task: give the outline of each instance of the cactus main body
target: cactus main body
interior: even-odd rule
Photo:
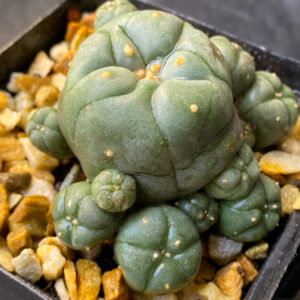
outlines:
[[[177,17],[164,12],[147,10],[126,13],[101,27],[80,46],[72,63],[63,93],[59,103],[58,115],[60,127],[71,149],[80,161],[85,173],[91,180],[104,169],[118,169],[133,176],[137,181],[138,201],[155,203],[168,201],[197,190],[217,175],[225,167],[239,147],[242,133],[241,123],[232,103],[231,82],[230,74],[224,63],[222,55],[205,34]],[[139,81],[134,72],[144,71],[148,74]]]

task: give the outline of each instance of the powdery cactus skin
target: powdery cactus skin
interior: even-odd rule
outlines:
[[[92,200],[91,191],[91,185],[87,182],[79,182],[71,185],[57,195],[54,202],[52,210],[52,214],[54,222],[54,226],[57,236],[63,240],[70,248],[80,249],[98,244],[111,237],[117,232],[123,219],[123,214],[110,213],[98,207],[96,203]]]
[[[94,179],[91,187],[93,200],[96,202],[99,207],[107,211],[112,212],[122,212],[126,210],[131,207],[134,203],[136,199],[136,185],[135,181],[132,177],[121,172],[117,170],[112,169],[108,169],[103,171],[98,175]]]
[[[218,175],[208,184],[204,188],[206,193],[210,196],[216,199],[225,200],[238,200],[246,196],[250,193],[260,176],[260,168],[257,161],[254,156],[252,151],[250,147],[244,142],[234,157],[222,172]]]
[[[90,180],[105,169],[117,169],[134,177],[137,182],[138,200],[144,203],[158,203],[165,202],[198,190],[224,169],[239,147],[242,137],[241,123],[233,105],[231,89],[231,78],[222,56],[206,35],[177,17],[164,12],[147,10],[126,13],[101,27],[81,44],[73,60],[62,96],[59,102],[58,116],[61,129],[71,149],[80,161],[84,171]],[[138,80],[133,71],[145,70],[146,77]]]
[[[64,159],[73,157],[73,153],[68,146],[62,134],[58,124],[57,115],[57,111],[55,108],[47,107],[38,109],[33,115],[32,115],[27,124],[26,128],[26,132],[30,139],[33,145],[37,147],[40,150],[52,156],[60,159]]]
[[[224,36],[217,35],[212,37],[211,40],[221,52],[227,65],[229,68],[231,74],[232,84],[232,91],[234,99],[241,95],[246,91],[249,86],[253,81],[255,77],[255,64],[253,59],[249,53],[247,52],[239,45],[230,41],[229,39]]]
[[[208,197],[205,193],[201,192],[197,192],[183,197],[179,199],[174,203],[176,207],[182,211],[190,217],[196,225],[200,233],[208,230],[211,226],[215,224],[217,220],[219,212],[218,205],[213,198]]]
[[[104,4],[100,5],[96,11],[95,25],[95,29],[99,28],[110,21],[117,17],[129,12],[138,10],[137,9],[137,8],[127,0],[116,0],[112,1],[106,1]]]
[[[256,141],[254,147],[257,149],[262,149],[274,145],[279,142],[289,133],[296,123],[298,114],[298,106],[295,94],[293,92],[289,87],[283,84],[276,74],[263,71],[257,71],[254,82],[240,100],[237,107],[242,119],[248,122],[254,130]]]
[[[118,234],[114,247],[115,256],[122,269],[127,284],[136,291],[148,294],[167,294],[180,289],[193,279],[196,274],[200,264],[202,255],[202,247],[198,232],[196,227],[188,216],[178,209],[168,205],[159,205],[161,206],[148,207],[135,212],[128,217],[123,224]]]
[[[268,232],[273,230],[278,223],[280,218],[281,207],[280,194],[280,188],[273,180],[266,176],[261,174],[260,177],[255,186],[248,196],[242,199],[234,201],[220,201],[219,205],[220,209],[219,218],[217,224],[217,228],[220,233],[225,236],[236,241],[243,242],[252,242],[257,241],[266,236]]]

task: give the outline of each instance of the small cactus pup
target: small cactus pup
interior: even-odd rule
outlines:
[[[56,196],[53,206],[52,213],[56,235],[66,243],[70,248],[79,249],[96,245],[113,236],[118,230],[123,218],[123,214],[110,213],[98,207],[96,203],[92,200],[91,189],[91,185],[87,182],[79,182],[70,185]]]
[[[134,178],[118,170],[112,169],[106,169],[96,176],[92,183],[91,187],[93,200],[96,202],[99,207],[105,210],[113,213],[118,212],[122,212],[126,210],[131,207],[134,203],[136,199],[136,184]]]
[[[213,198],[208,197],[205,193],[201,192],[197,192],[183,197],[175,201],[175,206],[189,216],[193,220],[197,227],[200,233],[205,231],[209,229],[217,220],[218,216],[218,205]]]
[[[189,217],[179,209],[168,205],[161,205],[141,209],[129,215],[123,224],[117,236],[114,247],[115,257],[122,269],[126,282],[133,290],[147,294],[168,294],[178,290],[185,286],[195,277],[201,261],[202,253],[202,247],[197,228]]]
[[[244,142],[232,160],[223,171],[210,182],[206,185],[204,189],[206,194],[216,199],[225,200],[237,200],[247,196],[254,186],[256,182],[260,176],[260,169],[258,164],[256,160],[250,147]]]
[[[95,29],[99,28],[110,21],[126,13],[137,10],[137,8],[127,0],[114,0],[112,1],[107,1],[105,2],[97,8],[96,12],[95,25]]]
[[[219,204],[220,211],[218,220],[216,224],[218,231],[223,235],[233,240],[241,242],[254,242],[259,240],[266,236],[268,232],[273,230],[278,223],[280,218],[281,209],[280,190],[279,186],[270,178],[261,174],[260,178],[256,183],[253,189],[247,197],[234,201],[220,201]]]
[[[36,110],[30,118],[27,123],[26,128],[26,132],[30,139],[33,145],[42,151],[56,158],[61,159],[65,159],[73,157],[73,153],[68,146],[61,132],[58,124],[57,115],[57,109],[50,107],[44,107]]]
[[[298,108],[297,99],[294,93],[289,87],[282,83],[276,74],[263,71],[258,71],[256,74],[255,79],[249,88],[239,101],[237,107],[242,119],[251,124],[256,138],[254,148],[259,149],[265,148],[276,144],[282,140],[292,129],[296,123],[298,115]]]
[[[239,45],[230,41],[229,39],[224,36],[217,35],[212,37],[211,40],[214,44],[221,52],[227,65],[229,69],[231,74],[232,84],[232,90],[234,99],[243,94],[255,78],[255,64],[253,59],[250,54],[246,51]]]
[[[239,148],[242,137],[242,126],[233,103],[230,74],[221,54],[204,33],[177,17],[163,11],[146,10],[126,12],[101,26],[80,45],[73,59],[58,106],[59,125],[68,144],[80,162],[84,172],[91,182],[104,169],[117,169],[133,177],[137,185],[137,201],[146,204],[155,204],[167,202],[199,190],[225,168]]]

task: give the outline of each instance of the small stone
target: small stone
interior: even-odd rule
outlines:
[[[17,84],[15,79],[21,75],[25,74],[24,73],[18,72],[12,72],[10,75],[9,81],[8,82],[6,86],[6,87],[9,92],[16,93],[20,92],[21,90]]]
[[[0,91],[0,111],[4,109],[5,108],[8,101],[8,97],[7,96],[4,92]]]
[[[245,254],[249,259],[254,260],[258,259],[262,259],[266,258],[269,246],[268,243],[264,242],[260,242],[252,246],[245,251]]]
[[[287,153],[285,152],[275,150],[273,151],[268,152],[262,156],[259,162],[259,166],[260,166],[262,172],[268,175],[279,174],[290,174],[300,172],[300,157],[296,155]]]
[[[29,232],[26,228],[25,226],[20,226],[15,229],[15,230],[10,232],[7,236],[7,243],[8,247],[14,256],[17,256],[24,249],[28,248],[32,248],[32,240]]]
[[[203,258],[200,265],[199,270],[194,280],[195,280],[195,282],[199,284],[204,280],[208,281],[212,280],[216,272],[216,268],[209,262],[209,260]]]
[[[22,115],[21,114],[21,113],[14,111],[8,108],[4,108],[0,113],[0,123],[1,127],[3,127],[6,132],[8,132],[12,130],[20,123]]]
[[[222,266],[234,260],[241,251],[243,246],[243,243],[237,242],[222,236],[219,236],[214,234],[210,234],[208,244],[209,254],[212,260],[219,265]]]
[[[10,193],[8,197],[8,205],[10,210],[11,210],[17,206],[20,202],[22,198],[22,195],[17,193]]]
[[[2,237],[0,235],[0,266],[2,266],[5,270],[9,272],[13,272],[15,268],[15,267],[12,260],[13,260],[13,257],[11,253],[8,248],[6,240]]]
[[[4,186],[7,191],[13,191],[27,188],[29,185],[31,180],[31,176],[29,173],[23,172],[18,172],[14,173],[8,172],[0,172],[0,183]]]
[[[60,73],[56,73],[51,76],[51,85],[52,85],[60,92],[62,92],[63,89],[65,84],[66,78],[66,76],[64,74]]]
[[[258,272],[253,263],[249,260],[245,254],[241,253],[237,258],[236,260],[241,264],[244,274],[244,278],[243,276],[244,282],[244,286],[248,285],[248,284],[254,280],[258,273]]]
[[[64,256],[60,252],[59,248],[54,245],[50,245],[44,244],[46,245],[39,246],[37,250],[37,257],[39,258],[41,262],[43,275],[46,280],[51,281],[49,280],[54,280],[58,278],[62,275],[63,270],[66,260]]]
[[[200,296],[196,298],[187,298],[187,300],[201,299],[206,300],[229,300],[229,298],[223,293],[222,292],[216,284],[212,282],[207,282],[209,283],[204,283],[199,286],[197,293]]]
[[[54,285],[54,287],[60,300],[68,300],[70,299],[69,294],[63,279],[62,278],[58,278],[60,279],[57,279]]]
[[[299,198],[300,198],[300,193],[298,187],[295,186],[290,184],[285,184],[281,189],[281,199],[282,209],[281,213],[282,217],[283,215],[291,213],[293,210],[293,205],[295,201]]]
[[[34,60],[30,66],[29,69],[28,73],[35,76],[38,75],[42,77],[46,77],[50,72],[54,64],[54,63],[48,56],[44,51],[40,51],[35,57]]]
[[[16,273],[21,277],[29,280],[33,282],[39,281],[42,275],[42,271],[39,259],[37,257],[32,249],[24,249],[19,256],[13,258],[12,263],[14,265]]]
[[[88,37],[90,33],[87,27],[87,26],[82,25],[75,33],[70,43],[70,50],[75,52],[76,51],[77,51],[81,43]]]
[[[122,269],[119,267],[112,270],[108,271],[105,272],[102,277],[102,282],[104,294],[106,300],[127,300],[131,299],[130,296],[130,291],[125,281],[122,273]]]
[[[36,95],[35,96],[35,102],[37,107],[46,107],[53,106],[57,101],[59,97],[59,91],[54,87],[50,85],[44,85],[46,86],[41,86],[37,91]]]
[[[232,300],[239,300],[241,299],[243,283],[243,272],[241,264],[238,262],[232,262],[221,269],[217,272],[215,277],[214,279],[214,283],[220,288],[221,292],[227,296]]]
[[[69,49],[69,43],[65,42],[67,41],[63,41],[59,43],[58,43],[51,47],[50,51],[49,53],[51,58],[56,62],[61,60],[68,51]]]

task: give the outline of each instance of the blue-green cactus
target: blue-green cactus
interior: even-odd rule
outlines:
[[[183,197],[175,201],[175,206],[181,210],[189,216],[194,222],[198,228],[199,232],[203,232],[209,229],[217,220],[219,211],[218,210],[218,205],[213,198],[208,197],[205,193],[201,192],[197,192]]]
[[[64,90],[59,102],[59,123],[66,140],[80,162],[87,176],[91,180],[104,169],[117,169],[134,177],[137,183],[138,201],[151,203],[164,202],[198,190],[224,169],[239,147],[242,136],[241,122],[234,108],[231,90],[231,78],[222,56],[204,33],[172,15],[164,12],[147,10],[125,13],[100,27],[81,44],[72,62]],[[148,69],[146,78],[138,80],[134,72]]]
[[[205,187],[205,192],[212,197],[217,199],[224,200],[237,200],[247,196],[254,186],[256,182],[260,175],[260,169],[258,164],[256,160],[250,147],[244,142],[235,156],[223,171],[217,176],[209,183]]]
[[[217,35],[212,37],[211,40],[217,47],[221,52],[227,65],[229,69],[231,74],[232,84],[232,90],[234,98],[236,98],[244,93],[255,78],[255,64],[253,59],[250,54],[237,44],[232,42],[224,36]]]
[[[254,130],[256,141],[254,147],[258,149],[265,148],[274,145],[279,142],[289,133],[296,123],[298,115],[298,106],[295,95],[290,88],[282,83],[275,73],[269,73],[264,71],[260,71],[256,73],[254,82],[240,100],[237,107],[242,118],[249,123]]]
[[[28,121],[26,127],[26,132],[30,139],[33,145],[37,147],[40,150],[54,157],[61,159],[71,158],[73,155],[64,138],[59,127],[57,117],[57,109],[50,107],[47,107],[38,109],[33,114]]]
[[[116,258],[122,269],[126,281],[132,289],[148,294],[164,294],[179,290],[193,279],[196,274],[200,264],[202,255],[202,247],[198,232],[196,227],[188,216],[178,209],[168,205],[161,205],[163,206],[148,207],[135,212],[128,217],[123,224],[117,236],[114,248]]]
[[[248,196],[242,199],[234,201],[220,201],[219,205],[220,209],[219,218],[217,222],[217,228],[221,234],[231,239],[242,242],[252,242],[257,241],[266,236],[268,232],[273,230],[278,223],[280,218],[281,207],[280,194],[280,188],[274,181],[265,175],[261,175],[261,178],[256,182],[255,186]]]

